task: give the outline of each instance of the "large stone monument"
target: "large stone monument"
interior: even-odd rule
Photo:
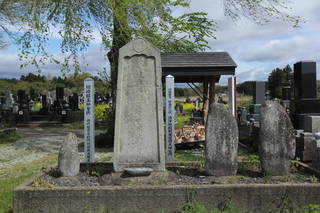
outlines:
[[[119,172],[123,171],[127,168],[150,168],[156,171],[165,171],[164,135],[162,86],[161,81],[162,77],[160,51],[155,47],[143,39],[139,38],[121,48],[119,54],[119,66],[117,86],[116,116],[115,133],[114,160],[114,171]]]
[[[206,170],[210,175],[217,176],[226,176],[235,175],[237,171],[237,163],[238,141],[238,127],[235,119],[231,113],[225,109],[219,104],[212,104],[209,111],[208,118],[206,125],[206,139],[205,160],[205,164]]]
[[[266,101],[266,103],[262,105],[261,112],[261,116],[259,142],[259,148],[261,164],[263,170],[266,174],[275,175],[287,175],[290,173],[291,163],[291,159],[293,159],[295,155],[295,149],[296,145],[293,126],[289,117],[284,108],[278,102],[274,101]]]

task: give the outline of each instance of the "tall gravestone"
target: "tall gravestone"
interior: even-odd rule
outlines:
[[[316,69],[316,62],[312,61],[302,61],[295,64],[294,65],[294,88],[295,98],[296,100],[303,99],[308,99],[317,98],[317,94]]]
[[[266,82],[260,81],[256,81],[255,83],[254,81],[253,90],[253,98],[254,104],[264,104],[265,100],[266,88]]]
[[[114,162],[114,171],[120,172],[127,168],[142,167],[152,168],[155,171],[165,171],[164,135],[163,108],[162,102],[163,100],[161,79],[162,77],[160,51],[155,47],[143,39],[139,38],[132,41],[120,49],[119,56],[119,66],[117,86],[116,116],[115,133]]]
[[[266,174],[275,175],[289,175],[291,166],[291,161],[294,157],[296,144],[295,142],[294,129],[290,119],[284,108],[278,102],[274,101],[266,101],[266,103],[262,106],[261,110],[261,114],[259,142],[259,150],[260,154],[261,166],[263,170]]]
[[[206,135],[205,164],[206,170],[210,175],[217,176],[226,176],[235,175],[237,171],[238,134],[238,127],[235,118],[230,112],[223,108],[223,106],[219,104],[211,104],[206,125]]]

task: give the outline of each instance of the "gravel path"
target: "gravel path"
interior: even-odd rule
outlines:
[[[23,138],[14,143],[8,144],[0,145],[0,168],[6,168],[11,167],[18,163],[28,163],[33,161],[47,156],[51,154],[55,154],[59,152],[59,149],[64,137],[69,132],[74,132],[78,137],[79,149],[82,150],[84,140],[83,139],[83,130],[71,130],[59,128],[19,128],[18,130]],[[112,157],[112,150],[96,150],[96,158],[97,160],[108,157]],[[84,154],[80,152],[80,159],[84,160],[83,159]],[[100,134],[103,131],[96,131],[96,134]]]

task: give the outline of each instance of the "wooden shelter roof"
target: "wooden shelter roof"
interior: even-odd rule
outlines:
[[[202,52],[198,53],[161,53],[162,76],[171,75],[175,76],[175,82],[202,82],[205,77],[216,76],[218,80],[221,75],[234,75],[235,73],[236,64],[231,57],[227,52]]]

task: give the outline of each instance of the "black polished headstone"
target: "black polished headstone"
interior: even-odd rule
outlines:
[[[46,107],[47,105],[47,96],[46,95],[42,95],[42,107]]]
[[[69,104],[72,111],[76,111],[80,109],[78,107],[79,103],[78,99],[78,95],[77,93],[73,93],[73,95],[71,96],[69,96]]]
[[[291,100],[291,87],[290,86],[286,86],[282,88],[282,100]]]
[[[18,102],[21,104],[25,102],[27,98],[26,95],[25,91],[23,90],[18,90],[17,95],[18,93]]]
[[[64,88],[60,87],[56,87],[56,96],[57,100],[65,98],[64,97]]]
[[[294,65],[294,88],[295,100],[306,99],[312,99],[317,98],[317,94],[316,75],[316,62],[312,61],[302,61],[295,64]]]
[[[253,85],[254,89],[253,87],[253,96],[254,104],[263,104],[265,103],[266,87],[266,82],[260,81],[256,81]]]

